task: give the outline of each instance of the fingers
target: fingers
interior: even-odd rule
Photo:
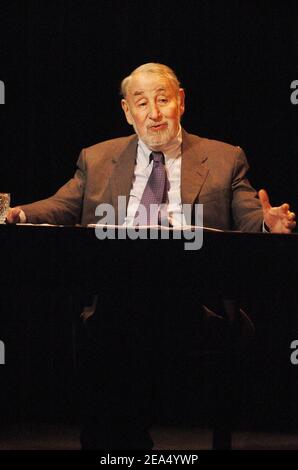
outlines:
[[[296,226],[296,222],[287,222],[286,225],[287,228],[292,231]]]
[[[6,218],[6,223],[9,224],[15,224],[20,222],[20,216],[21,208],[15,207],[17,208],[11,208],[8,212]]]
[[[295,213],[290,211],[289,209],[289,205],[287,204],[283,204],[282,206],[282,210],[284,206],[287,206],[288,208],[284,213],[285,220],[285,225],[289,228],[293,229],[296,225],[296,221],[295,220],[296,217]]]
[[[289,233],[296,227],[296,223],[295,219],[296,217],[295,213],[290,211],[290,207],[288,203],[284,203],[277,207],[272,207],[270,203],[268,193],[262,188],[258,193],[259,197],[263,210],[264,216],[264,220],[266,224],[270,229],[270,231],[276,232],[280,232]]]
[[[295,214],[292,212],[290,212],[287,218],[287,220],[285,224],[285,225],[288,229],[292,230],[296,227]]]
[[[293,212],[288,211],[287,216],[289,221],[294,221],[296,217],[295,213]]]
[[[269,197],[267,193],[264,189],[261,189],[258,193],[259,198],[262,205],[263,210],[269,210],[271,207],[270,200],[269,202]]]
[[[282,217],[284,227],[286,228],[288,232],[291,232],[296,226],[296,222],[295,220],[296,216],[294,212],[289,211],[289,206],[288,204],[284,204],[280,207],[281,215],[281,219]]]
[[[286,214],[288,214],[289,210],[289,204],[285,203],[281,205],[281,210]]]

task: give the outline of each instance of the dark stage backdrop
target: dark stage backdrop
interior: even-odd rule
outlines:
[[[105,139],[129,134],[131,130],[125,122],[120,106],[119,83],[133,68],[145,62],[156,61],[166,63],[176,70],[186,91],[186,112],[182,123],[189,132],[243,146],[251,166],[251,181],[257,189],[267,187],[274,205],[288,199],[297,210],[297,171],[298,147],[297,128],[298,106],[291,103],[291,82],[298,79],[297,52],[298,2],[289,0],[282,2],[256,1],[186,0],[175,6],[172,1],[97,0],[27,1],[0,0],[0,79],[5,83],[6,105],[0,107],[1,140],[0,191],[11,191],[13,205],[42,198],[51,194],[73,174],[80,149]]]

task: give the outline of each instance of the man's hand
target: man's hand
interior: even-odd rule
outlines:
[[[267,192],[262,188],[258,193],[260,201],[262,205],[264,218],[264,222],[271,232],[276,233],[290,233],[294,229],[296,225],[295,218],[295,213],[289,210],[289,204],[285,203],[280,206],[276,207],[271,206]]]
[[[11,208],[8,212],[6,216],[6,223],[9,224],[15,224],[20,222],[20,218],[21,208],[19,207],[14,207],[16,208]]]

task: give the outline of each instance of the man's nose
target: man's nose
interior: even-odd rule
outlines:
[[[154,103],[155,104],[151,104],[149,111],[149,117],[154,120],[158,119],[161,115],[160,109],[159,109],[158,105]]]

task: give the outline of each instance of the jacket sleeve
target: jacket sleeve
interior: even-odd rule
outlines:
[[[86,179],[86,160],[85,150],[83,149],[80,154],[77,163],[77,169],[74,176],[51,197],[30,204],[22,205],[21,207],[24,212],[29,223],[46,223],[58,225],[75,225],[76,223],[80,223]]]
[[[239,152],[236,157],[232,182],[232,212],[234,228],[236,230],[251,232],[260,232],[262,228],[263,216],[262,208],[256,192],[247,179],[247,174],[249,167],[246,157],[242,149],[239,148]]]

